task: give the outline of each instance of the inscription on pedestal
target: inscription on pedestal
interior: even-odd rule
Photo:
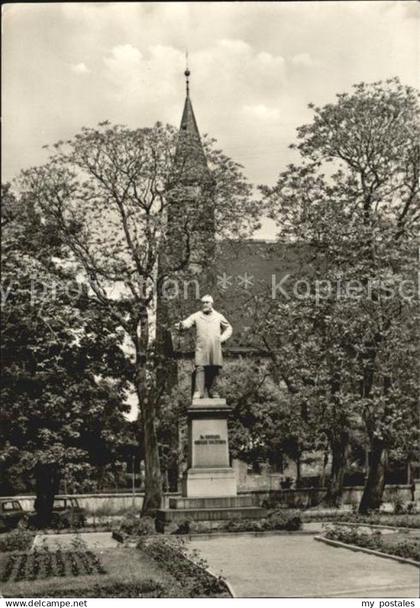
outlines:
[[[221,438],[220,434],[205,434],[207,435],[200,434],[198,438],[194,440],[194,466],[198,467],[221,466],[226,466],[227,443],[226,439]]]
[[[219,435],[200,435],[199,439],[193,442],[197,445],[209,445],[226,444],[226,440],[222,440]]]
[[[190,459],[189,466],[202,468],[209,467],[224,467],[229,466],[227,420],[220,418],[215,419],[210,417],[204,418],[200,417],[196,419],[193,416],[190,420]]]

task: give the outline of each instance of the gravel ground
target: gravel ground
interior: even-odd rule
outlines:
[[[418,597],[419,570],[414,566],[399,563],[395,561],[345,549],[336,548],[314,541],[311,536],[299,535],[248,537],[228,537],[190,541],[192,548],[198,549],[214,573],[220,573],[230,582],[237,597]]]

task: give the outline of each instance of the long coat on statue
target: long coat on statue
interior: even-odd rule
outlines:
[[[182,322],[182,328],[187,329],[195,326],[196,332],[195,366],[222,366],[223,362],[221,344],[229,338],[232,334],[232,327],[225,317],[220,313],[215,310],[213,310],[207,314],[201,311],[194,313]]]

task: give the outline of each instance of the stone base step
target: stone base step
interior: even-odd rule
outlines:
[[[199,497],[174,497],[169,499],[169,507],[172,509],[195,509],[218,508],[227,508],[232,507],[234,508],[258,506],[258,501],[256,496],[250,494],[248,495],[244,494],[239,496]]]
[[[217,467],[192,467],[183,473],[182,490],[182,495],[185,497],[211,498],[216,497],[236,497],[237,493],[235,472],[232,467],[226,466],[221,466]]]
[[[257,519],[265,517],[267,513],[264,508],[253,506],[247,506],[245,507],[201,508],[190,508],[162,509],[158,510],[157,515],[158,520],[165,523],[174,522],[181,522],[186,520],[201,521],[212,521],[232,519]]]

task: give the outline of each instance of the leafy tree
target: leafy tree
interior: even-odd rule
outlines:
[[[200,181],[203,164],[194,160],[202,158],[203,150],[198,139],[184,139],[181,155],[177,131],[158,123],[152,128],[132,130],[103,123],[96,128],[85,128],[70,141],[56,143],[56,151],[46,165],[24,171],[19,186],[56,230],[66,247],[65,259],[71,262],[90,287],[89,296],[124,334],[126,346],[132,351],[127,356],[127,367],[138,398],[142,424],[144,428],[145,488],[144,512],[151,512],[160,506],[162,489],[157,428],[160,401],[165,390],[164,375],[158,373],[165,362],[156,348],[154,320],[156,295],[166,280],[186,270],[192,260],[192,244],[195,243],[194,255],[200,257],[196,248],[201,244],[193,236],[201,231],[203,219],[200,210],[210,196],[215,203],[215,229],[222,234],[227,230],[239,234],[250,218],[244,212],[248,207],[249,187],[242,175],[239,166],[209,144],[207,154],[212,180],[202,179],[198,190],[193,182]],[[171,251],[167,257],[172,263],[158,264],[160,258],[169,247]],[[191,175],[193,186],[180,179],[186,170]],[[186,199],[192,204],[183,206]],[[168,225],[169,215],[173,221]]]
[[[274,444],[279,437],[275,431],[276,425],[276,411],[280,410],[279,401],[281,394],[279,390],[269,382],[269,375],[263,362],[245,358],[230,362],[227,368],[226,374],[221,376],[220,382],[225,396],[232,409],[229,419],[229,445],[232,456],[253,464],[259,461],[271,460],[275,452]]]
[[[317,308],[318,319],[314,327],[317,355],[301,361],[304,368],[315,363],[319,354],[327,366],[322,384],[330,390],[324,401],[332,416],[329,425],[331,446],[338,438],[338,445],[346,445],[346,436],[340,437],[340,426],[346,434],[353,417],[358,415],[364,422],[370,445],[371,457],[368,479],[360,506],[361,511],[379,507],[383,491],[386,451],[397,445],[409,445],[416,424],[415,369],[414,357],[415,347],[413,290],[407,294],[407,282],[415,277],[414,237],[418,229],[419,125],[418,93],[412,88],[403,86],[396,78],[383,83],[357,84],[351,94],[339,94],[336,103],[314,109],[314,122],[299,128],[297,149],[301,156],[301,165],[290,165],[280,176],[275,188],[264,190],[282,235],[306,242],[313,252],[313,273],[307,306],[299,304],[300,330],[313,316],[311,305]],[[315,379],[313,367],[309,374]]]
[[[245,357],[230,363],[225,376],[221,380],[223,392],[232,408],[229,420],[229,445],[232,456],[254,465],[260,462],[268,462],[273,465],[283,465],[286,457],[296,462],[299,477],[301,456],[308,443],[308,438],[305,433],[306,428],[291,401],[290,395],[285,386],[273,381],[272,369],[266,359]]]
[[[327,501],[337,505],[341,496],[347,452],[350,441],[350,422],[353,408],[351,402],[344,404],[345,398],[344,389],[352,372],[343,365],[343,352],[339,340],[342,328],[337,324],[330,323],[331,305],[327,302],[317,303],[315,294],[305,290],[305,297],[296,297],[292,292],[288,301],[269,300],[260,295],[261,318],[255,330],[261,344],[270,355],[270,372],[276,383],[284,385],[287,395],[288,410],[285,414],[284,441],[295,448],[295,459],[298,464],[306,450],[325,451],[328,445],[332,454],[332,462]],[[296,280],[310,289],[310,283],[314,278],[314,273],[305,276],[304,269],[288,279],[292,286]]]
[[[7,184],[2,202],[2,394],[0,445],[3,485],[13,490],[22,489],[35,477],[36,485],[38,522],[41,526],[49,524],[55,494],[63,477],[74,490],[92,476],[95,464],[93,440],[101,449],[103,462],[112,462],[125,440],[126,423],[122,415],[127,408],[123,403],[125,394],[124,359],[120,347],[121,337],[109,321],[86,309],[87,297],[71,270],[54,266],[53,259],[61,254],[61,244],[50,224],[45,223],[30,203],[17,199]]]

